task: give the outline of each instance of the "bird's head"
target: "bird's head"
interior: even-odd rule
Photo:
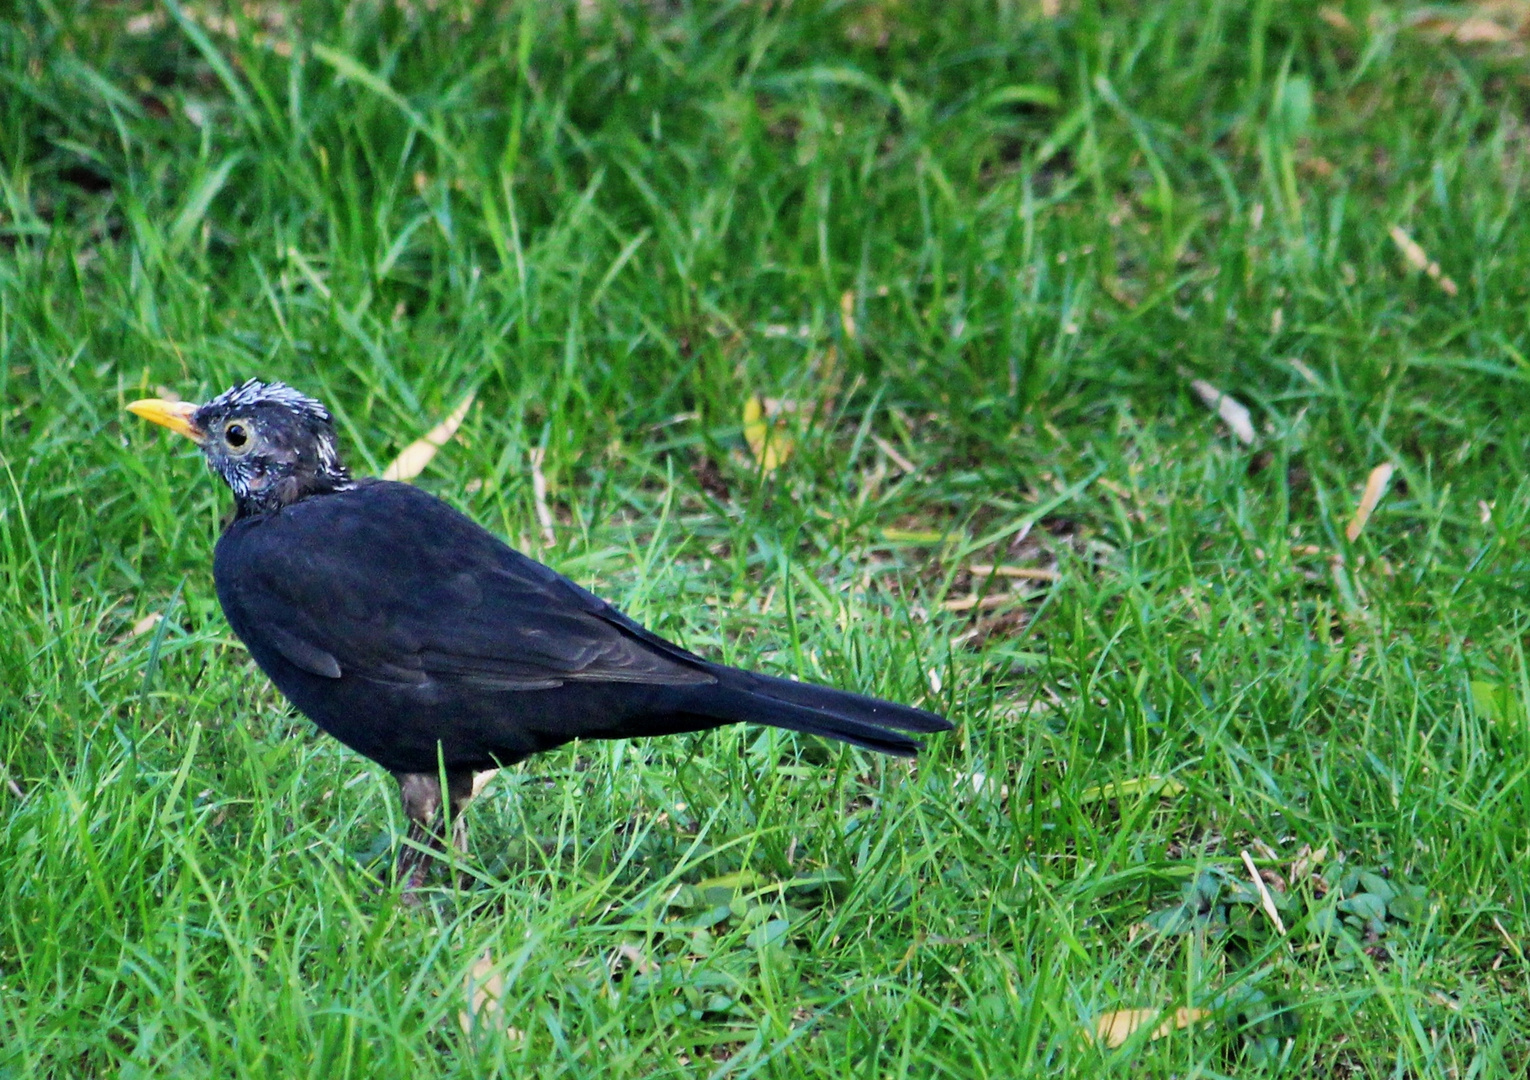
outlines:
[[[253,379],[223,392],[203,405],[154,399],[137,400],[126,407],[135,414],[193,439],[200,445],[210,468],[225,481],[234,494],[238,517],[270,512],[311,495],[342,489],[351,483],[350,473],[338,458],[332,418],[325,406],[280,382],[262,383]]]

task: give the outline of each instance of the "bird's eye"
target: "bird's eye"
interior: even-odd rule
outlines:
[[[246,447],[249,441],[249,433],[244,423],[234,422],[227,425],[224,430],[224,439],[228,446],[235,450],[240,450]]]

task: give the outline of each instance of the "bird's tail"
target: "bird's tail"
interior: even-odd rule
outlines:
[[[922,745],[901,732],[933,733],[951,730],[953,725],[945,718],[931,712],[828,687],[729,669],[720,679],[721,686],[712,688],[710,703],[724,713],[719,719],[748,721],[830,738],[891,755],[913,757]]]

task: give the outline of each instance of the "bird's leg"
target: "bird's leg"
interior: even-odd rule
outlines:
[[[395,773],[403,806],[409,825],[405,842],[398,855],[396,871],[407,896],[423,886],[433,852],[445,850],[439,826],[443,803],[440,775],[436,773]],[[466,830],[464,812],[473,794],[473,773],[467,770],[451,770],[446,773],[447,793],[451,808],[452,846],[462,853],[466,851]]]
[[[447,773],[450,815],[451,847],[461,856],[468,854],[468,841],[466,809],[479,790],[473,771],[466,770]],[[471,876],[465,871],[458,871],[457,888],[468,888]]]
[[[402,805],[409,823],[405,839],[398,852],[396,864],[396,879],[402,882],[406,897],[424,885],[428,852],[421,849],[434,847],[434,823],[440,811],[442,801],[439,777],[433,773],[397,773],[395,777],[399,786]]]

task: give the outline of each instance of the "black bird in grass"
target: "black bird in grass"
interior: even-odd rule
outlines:
[[[827,687],[782,679],[716,664],[659,637],[580,586],[520,553],[442,501],[408,484],[354,478],[338,457],[331,415],[321,403],[285,385],[250,380],[199,406],[158,400],[134,401],[131,412],[194,439],[235,496],[236,515],[215,546],[216,595],[233,630],[282,693],[323,730],[395,774],[413,840],[400,851],[399,872],[409,889],[423,883],[425,850],[441,845],[438,822],[449,802],[456,846],[463,847],[462,813],[472,795],[474,776],[579,738],[629,738],[697,731],[747,721],[833,738],[887,754],[913,756],[920,744],[901,732],[949,731],[951,723],[934,713]]]

